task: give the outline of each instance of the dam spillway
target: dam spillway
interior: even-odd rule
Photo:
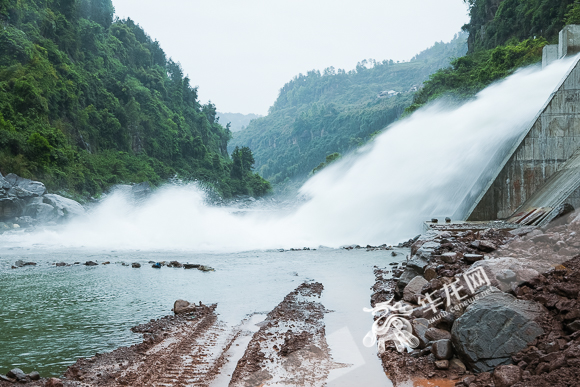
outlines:
[[[499,219],[509,219],[513,222],[538,225],[549,220],[555,209],[564,204],[569,204],[576,208],[580,207],[580,62],[578,57],[532,122],[530,127],[514,145],[497,169],[495,174],[483,177],[488,181],[483,183],[484,188],[474,202],[466,219],[470,221],[479,221]],[[560,33],[559,45],[545,46],[543,54],[543,67],[547,66],[555,60],[580,53],[580,26],[571,25],[565,27]]]

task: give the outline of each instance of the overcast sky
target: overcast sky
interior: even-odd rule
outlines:
[[[296,75],[314,69],[322,70],[329,66],[351,70],[360,60],[372,58],[381,61],[385,59],[408,60],[437,41],[449,41],[468,20],[467,7],[463,0],[180,0],[113,0],[117,16],[124,18],[129,17],[142,26],[152,38],[158,40],[168,56],[181,63],[185,73],[190,76],[191,84],[199,86],[199,98],[204,103],[211,100],[221,112],[266,114],[278,94],[279,89]]]

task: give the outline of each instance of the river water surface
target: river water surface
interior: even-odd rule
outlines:
[[[170,314],[175,299],[218,304],[217,311],[220,319],[229,325],[237,325],[248,314],[269,312],[290,292],[305,280],[316,280],[325,286],[321,303],[331,311],[325,317],[327,337],[334,360],[352,366],[331,372],[332,385],[353,385],[363,381],[369,386],[388,385],[375,349],[362,346],[362,339],[370,329],[373,319],[361,309],[369,305],[371,287],[374,282],[373,265],[383,266],[404,259],[406,251],[399,249],[396,258],[388,251],[345,250],[325,248],[307,251],[255,251],[236,253],[210,254],[176,252],[134,251],[90,251],[86,249],[47,250],[40,248],[13,248],[2,250],[0,265],[0,372],[5,373],[12,367],[21,367],[26,373],[36,369],[44,376],[60,374],[79,357],[88,357],[141,341],[141,335],[132,333],[130,327]],[[171,268],[153,269],[148,262],[172,260],[208,265],[216,268],[215,272]],[[18,259],[37,262],[38,266],[10,269],[11,265]],[[122,262],[143,264],[140,269],[123,266]],[[98,261],[98,266],[75,265],[89,260]],[[62,261],[74,265],[56,268],[53,263]],[[101,264],[110,260],[109,266]]]

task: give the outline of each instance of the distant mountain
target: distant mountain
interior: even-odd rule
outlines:
[[[380,62],[365,60],[359,63],[354,70],[348,71],[331,67],[322,72],[315,70],[297,76],[281,89],[278,97],[267,116],[251,121],[245,130],[235,133],[228,147],[249,146],[254,154],[257,171],[273,183],[279,185],[294,179],[302,180],[329,155],[336,152],[343,154],[367,141],[371,136],[396,120],[412,102],[414,93],[422,87],[422,83],[435,71],[449,65],[451,59],[465,55],[467,48],[467,33],[460,33],[449,43],[440,42],[419,54],[409,62],[397,63],[391,60]]]
[[[238,132],[246,128],[252,120],[263,116],[259,115],[253,114],[229,113],[224,113],[218,112],[216,116],[219,120],[219,123],[225,127],[229,123],[231,124],[229,128],[231,132]]]

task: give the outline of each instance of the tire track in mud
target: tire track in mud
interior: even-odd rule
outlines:
[[[325,386],[328,375],[331,369],[344,366],[333,362],[326,340],[324,314],[328,312],[321,303],[316,301],[320,297],[323,290],[323,285],[316,282],[308,282],[302,284],[285,297],[283,301],[270,312],[258,331],[253,336],[243,356],[239,361],[231,378],[230,387],[286,386],[309,386],[314,387]]]
[[[216,306],[192,306],[193,312],[185,315],[167,316],[133,328],[134,332],[144,334],[143,343],[121,348],[106,354],[98,354],[88,359],[80,359],[67,369],[63,382],[65,387],[118,387],[122,386],[139,387],[176,387],[228,385],[232,387],[286,386],[307,386],[316,387],[325,386],[330,370],[344,366],[333,361],[326,340],[324,314],[330,312],[318,301],[323,291],[322,283],[306,282],[287,295],[267,316],[265,320],[255,326],[255,318],[250,315],[237,327],[228,327],[218,321],[215,311]],[[224,367],[229,362],[238,360],[234,371],[232,363]],[[226,371],[233,376],[219,374]]]
[[[89,359],[82,359],[69,368],[65,374],[65,386],[145,386],[149,387],[174,386],[178,387],[193,386],[208,386],[226,361],[224,355],[238,335],[218,323],[214,307],[199,306],[199,312],[189,316],[168,316],[134,328],[135,332],[143,333],[145,339],[143,343],[128,348],[122,347],[110,353],[96,356]]]

